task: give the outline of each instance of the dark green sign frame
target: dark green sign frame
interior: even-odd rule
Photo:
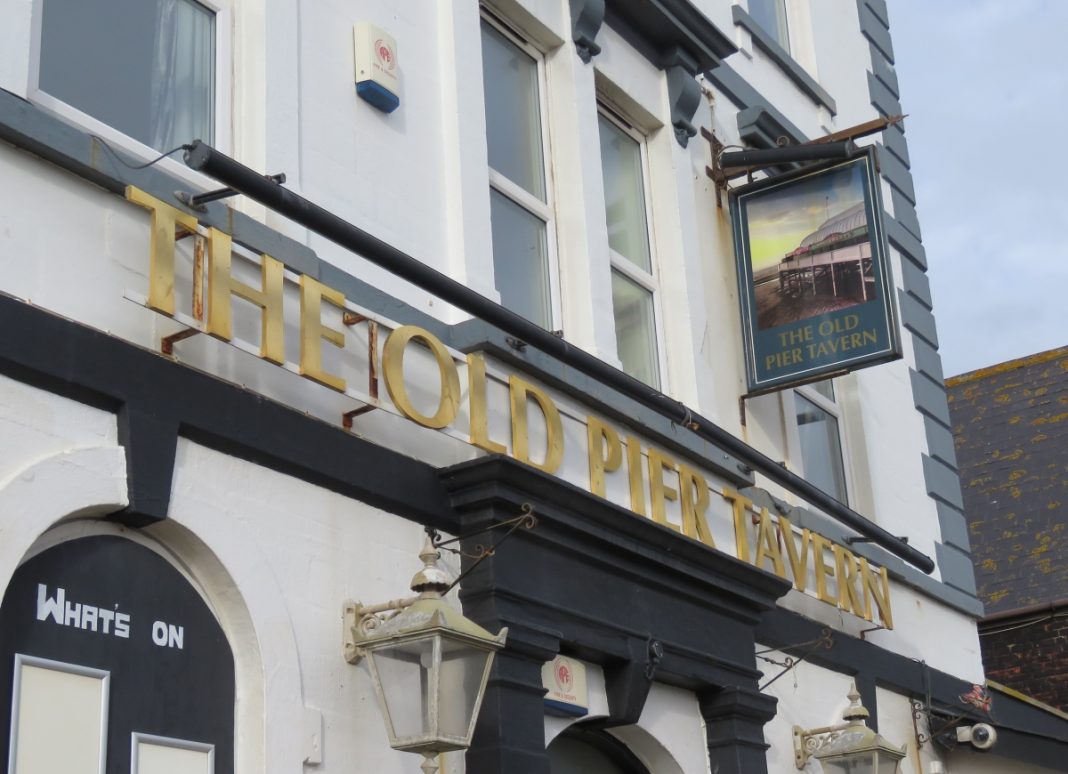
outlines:
[[[894,288],[889,266],[874,146],[849,160],[808,167],[731,190],[730,203],[741,308],[748,391],[753,395],[808,382],[902,357]]]

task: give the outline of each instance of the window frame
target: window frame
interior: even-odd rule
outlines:
[[[835,398],[829,399],[818,391],[813,384],[799,385],[781,392],[788,456],[795,473],[805,477],[805,465],[801,447],[799,427],[797,423],[797,405],[795,396],[799,395],[835,419],[837,427],[845,496],[843,504],[849,507],[855,500],[855,488],[852,473],[851,458],[845,424],[844,408],[839,401],[840,388],[832,377],[824,380],[830,384]],[[827,492],[831,497],[836,497],[835,493]]]
[[[598,121],[606,120],[638,144],[641,167],[643,208],[647,227],[650,271],[646,272],[633,261],[615,250],[608,244],[610,271],[617,271],[625,277],[651,293],[653,312],[653,335],[656,348],[654,362],[657,373],[657,384],[649,385],[663,393],[667,392],[669,383],[667,365],[659,275],[659,266],[652,201],[650,193],[650,168],[647,136],[638,130],[607,103],[599,99],[597,106]],[[618,358],[619,345],[616,341],[616,357]],[[613,298],[613,331],[615,331]],[[607,213],[604,219],[607,234]],[[607,197],[603,197],[605,207],[607,207]]]
[[[497,192],[544,223],[545,227],[549,301],[549,330],[555,332],[563,328],[559,254],[556,223],[554,181],[550,132],[547,70],[544,51],[534,45],[504,20],[482,5],[480,9],[480,25],[486,24],[521,51],[532,58],[536,65],[538,93],[537,97],[541,142],[542,168],[546,198],[544,202],[490,165],[487,152],[487,165],[489,189]],[[494,288],[499,293],[496,281],[496,262],[494,262]]]
[[[788,0],[771,0],[776,3],[785,33],[785,40],[779,37],[759,23],[750,8],[750,0],[747,0],[745,9],[755,23],[768,37],[782,48],[793,59],[795,46],[793,35],[793,25],[790,18],[792,14]]]
[[[43,90],[40,85],[44,0],[35,0],[33,7],[29,74],[27,97],[29,101],[65,122],[100,138],[113,147],[145,161],[153,160],[169,148],[157,150],[126,134],[121,130],[94,117]],[[213,147],[225,154],[232,153],[233,57],[233,6],[236,0],[192,0],[214,13],[215,29],[214,105]],[[175,159],[168,157],[160,162],[173,174],[200,185],[211,185],[212,181],[205,176],[190,169]]]

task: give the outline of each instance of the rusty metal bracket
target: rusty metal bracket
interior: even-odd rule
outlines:
[[[441,541],[438,531],[428,528],[427,532],[435,548],[443,548],[447,551],[475,561],[453,581],[448,590],[455,587],[483,561],[487,558],[494,555],[495,551],[520,528],[530,530],[535,528],[538,523],[533,507],[530,503],[522,503],[520,516],[493,524],[483,529],[453,538]],[[507,532],[498,540],[487,547],[481,544],[476,544],[474,553],[466,553],[461,550],[447,547],[453,544],[477,535],[482,534],[508,526]]]
[[[878,133],[883,131],[890,126],[903,121],[907,114],[898,114],[892,116],[876,119],[849,127],[813,140],[805,144],[817,144],[846,141]]]
[[[204,278],[205,252],[205,240],[203,236],[193,231],[188,230],[182,227],[177,227],[175,233],[175,241],[190,237],[194,237],[193,262],[193,289],[192,309],[193,317],[202,324],[204,323]],[[174,345],[178,342],[203,332],[195,328],[189,328],[184,330],[161,338],[160,348],[161,353],[169,357],[175,357]]]
[[[378,323],[365,315],[355,313],[343,312],[342,323],[346,326],[351,327],[366,321],[368,328],[368,361],[369,365],[368,384],[368,393],[370,398],[377,401],[379,397],[379,381],[377,351],[378,333]],[[355,418],[378,408],[376,404],[370,403],[342,414],[342,424],[345,429],[351,431]]]
[[[886,626],[875,626],[870,628],[864,629],[859,632],[860,639],[866,641],[866,635],[873,632],[884,630],[886,630]]]
[[[342,422],[344,429],[351,431],[354,425],[354,419],[377,408],[377,406],[371,404],[367,404],[358,408],[342,413]]]
[[[727,147],[708,128],[702,127],[701,134],[710,146],[712,163],[705,168],[706,175],[715,183],[717,207],[722,208],[721,193],[728,190],[730,181],[744,176],[752,183],[753,173],[760,167],[743,167],[723,168],[720,163],[720,156]],[[908,116],[901,114],[864,122],[800,144],[805,146],[852,140],[881,132],[893,125],[898,123]],[[878,159],[876,155],[876,163],[878,172]]]
[[[714,134],[705,127],[701,127],[702,137],[709,143],[711,156],[711,164],[705,167],[706,175],[714,182],[717,207],[723,209],[721,193],[727,189],[727,178],[719,164],[719,158],[725,147]]]
[[[188,328],[184,330],[161,338],[160,348],[162,354],[170,357],[174,357],[174,344],[185,339],[198,335],[202,331],[192,328]]]
[[[803,662],[818,649],[830,650],[834,645],[834,632],[829,628],[825,627],[818,638],[804,642],[785,646],[757,651],[754,655],[760,660],[783,667],[781,671],[768,681],[759,687],[760,692],[764,690],[798,665]],[[793,649],[807,647],[802,655],[795,659],[789,656],[780,662],[763,655],[774,650]]]

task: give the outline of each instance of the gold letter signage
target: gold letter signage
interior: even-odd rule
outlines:
[[[245,284],[233,276],[231,236],[212,228],[203,229],[195,218],[132,187],[126,198],[152,212],[148,297],[142,303],[191,327],[177,339],[202,331],[375,408],[387,409],[425,428],[442,431],[493,454],[504,454],[547,473],[558,475],[566,459],[564,413],[546,389],[514,373],[489,375],[483,354],[458,355],[427,329],[375,320],[373,325],[393,327],[379,354],[376,335],[365,350],[346,349],[346,334],[323,320],[325,310],[348,326],[371,318],[348,304],[343,294],[306,275],[286,278],[283,264],[267,255],[247,259],[259,267],[260,287]],[[741,560],[791,580],[795,588],[861,618],[892,628],[888,572],[810,529],[796,530],[787,517],[756,508],[752,500],[722,485],[716,488],[698,468],[613,426],[600,417],[572,412],[566,416],[585,427],[577,437],[586,439],[577,473],[593,495],[627,502],[631,512],[715,549],[714,528],[734,537],[735,554]],[[860,317],[853,312],[833,319],[806,322],[785,337],[783,348],[800,352],[796,357],[805,361],[809,347],[854,348],[864,346],[867,334]],[[175,310],[175,242],[193,236],[192,316]],[[299,365],[285,361],[286,282],[299,300],[299,311],[294,316],[299,332]],[[259,314],[260,345],[235,342],[234,313]],[[342,375],[356,352],[372,382],[365,394],[353,389]],[[338,366],[328,369],[323,362],[323,341],[338,349]],[[377,380],[379,356],[389,402],[378,398]],[[461,368],[466,368],[467,415],[462,414]],[[203,308],[205,277],[207,284],[208,313]],[[209,257],[207,268],[202,265],[205,243]]]

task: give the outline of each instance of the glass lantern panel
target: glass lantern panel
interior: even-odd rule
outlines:
[[[379,683],[379,689],[394,732],[391,744],[424,736],[431,732],[430,717],[429,676],[433,661],[433,637],[378,648],[371,655]]]
[[[897,774],[899,760],[898,760],[880,752],[877,765],[877,774]]]
[[[872,774],[874,770],[872,760],[872,756],[870,753],[865,756],[861,755],[856,755],[834,760],[821,759],[821,763],[825,774]]]
[[[468,644],[443,638],[439,684],[439,735],[467,739],[471,726],[471,721],[477,709],[476,705],[490,652],[475,648]]]

